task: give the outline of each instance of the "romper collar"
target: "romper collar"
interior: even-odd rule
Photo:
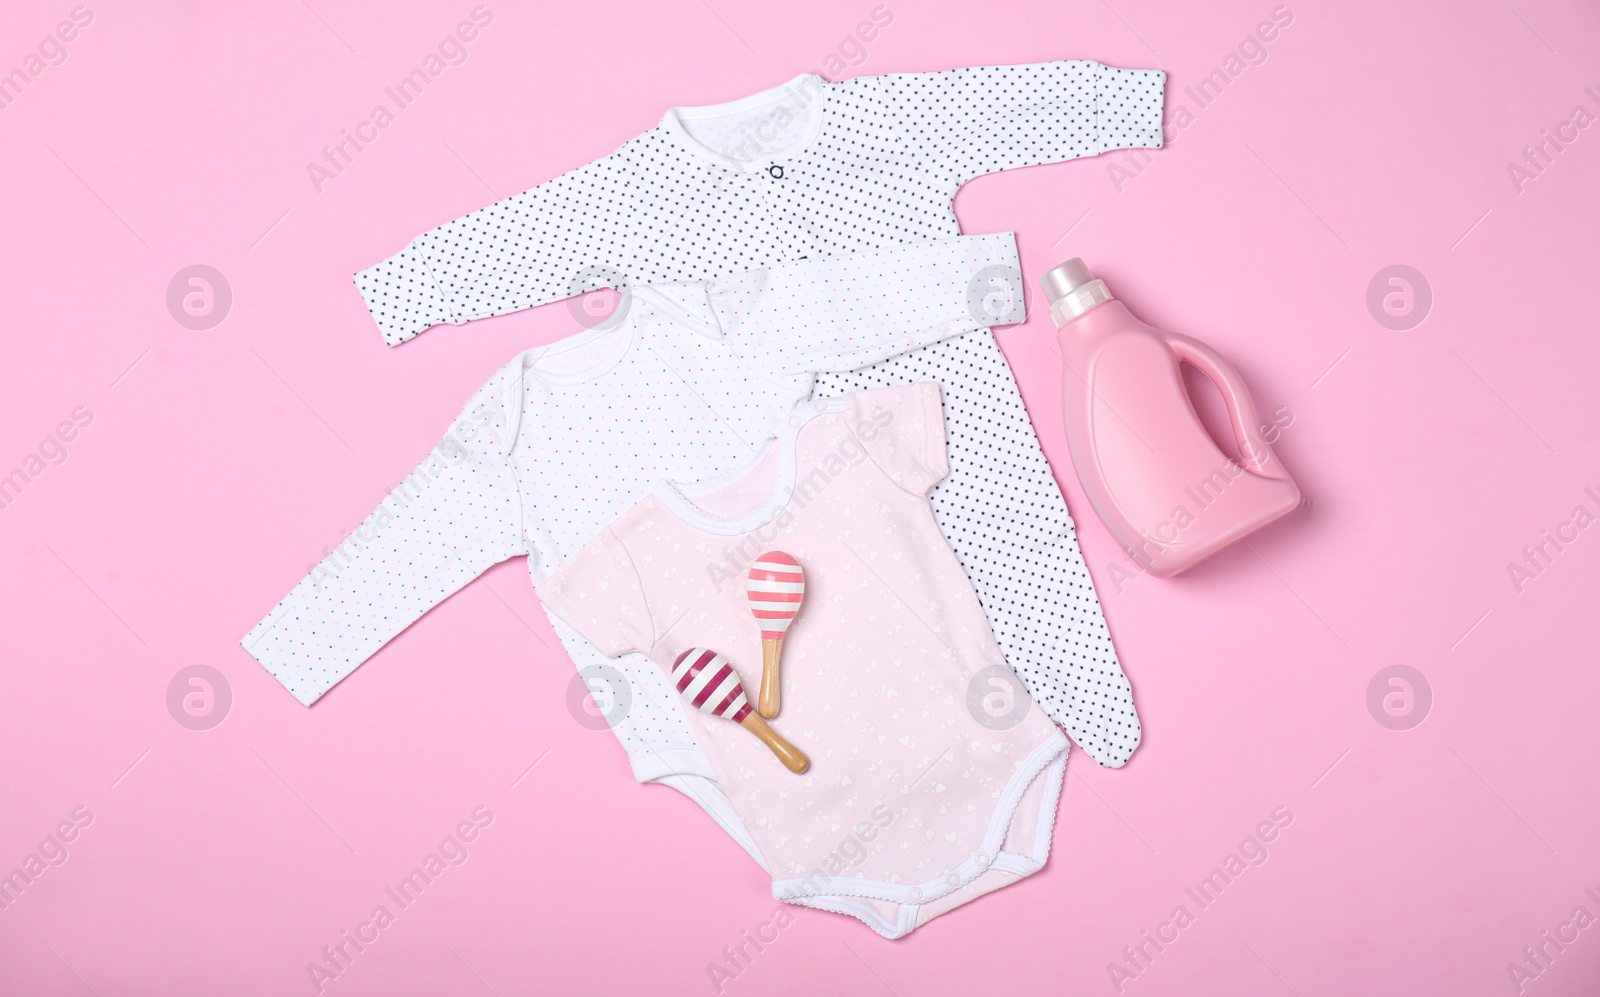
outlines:
[[[738,100],[713,105],[672,107],[666,112],[660,126],[678,146],[697,158],[740,172],[756,172],[773,162],[792,158],[807,149],[820,133],[824,116],[822,98],[826,82],[815,73],[804,73],[785,83]],[[745,159],[737,158],[712,150],[690,135],[685,123],[749,111],[790,99],[798,99],[802,110],[808,117],[804,132],[798,140],[787,147],[769,151],[766,155]]]
[[[746,460],[723,475],[691,485],[667,480],[660,481],[653,494],[672,513],[691,526],[713,534],[732,536],[758,529],[772,522],[789,504],[794,495],[797,481],[797,441],[800,433],[818,414],[843,412],[845,405],[842,398],[802,400],[796,404],[790,415],[773,435],[755,449]],[[763,502],[730,518],[716,515],[696,505],[692,498],[721,490],[739,482],[753,473],[776,449],[778,480]]]

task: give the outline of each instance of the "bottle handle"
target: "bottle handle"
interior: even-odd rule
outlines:
[[[1165,340],[1179,360],[1191,364],[1203,373],[1219,391],[1227,409],[1242,465],[1248,470],[1259,475],[1276,479],[1288,477],[1284,470],[1269,471],[1267,467],[1273,456],[1270,446],[1259,432],[1260,421],[1242,377],[1233,366],[1209,346],[1200,341],[1178,333],[1163,332]]]

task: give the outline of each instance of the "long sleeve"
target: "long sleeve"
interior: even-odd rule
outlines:
[[[517,480],[506,450],[509,429],[499,403],[504,390],[499,378],[481,391],[430,455],[320,564],[241,640],[241,645],[303,704],[310,705],[407,626],[496,563],[526,552]]]
[[[1162,144],[1162,104],[1166,75],[1163,71],[1116,69],[1087,59],[1007,66],[977,67],[925,73],[893,74],[877,77],[914,169],[938,181],[951,192],[978,175],[1024,166],[1063,161],[1123,148],[1159,148]]]
[[[787,263],[710,282],[706,289],[724,343],[744,362],[776,374],[789,375],[857,369],[958,334],[1024,320],[1022,277],[1012,232],[957,237],[847,256]]]
[[[628,204],[626,171],[609,156],[415,237],[401,253],[355,274],[354,279],[388,346],[396,345],[439,323],[462,324],[474,319],[498,315],[614,285],[623,280],[627,256]]]

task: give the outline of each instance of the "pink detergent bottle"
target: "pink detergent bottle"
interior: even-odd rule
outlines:
[[[1196,339],[1155,329],[1132,316],[1101,280],[1094,279],[1081,259],[1073,258],[1042,277],[1066,368],[1064,379],[1065,428],[1074,465],[1093,508],[1129,555],[1153,575],[1169,578],[1293,510],[1300,502],[1299,491],[1261,434],[1263,428],[1241,377],[1222,357]],[[1182,380],[1180,362],[1192,363],[1218,387],[1225,402],[1240,455],[1238,461],[1220,450],[1197,415]]]

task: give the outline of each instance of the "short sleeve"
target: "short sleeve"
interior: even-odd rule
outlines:
[[[902,386],[859,392],[846,397],[850,412],[850,426],[878,467],[897,485],[913,495],[925,496],[949,471],[941,386],[937,382],[927,381]]]
[[[605,654],[613,657],[631,651],[646,651],[654,644],[654,629],[639,574],[631,557],[613,528],[607,528],[581,549],[579,553],[538,586],[536,591],[547,608]]]
[[[953,189],[977,176],[1006,169],[1068,160],[1123,148],[1160,148],[1162,144],[1162,109],[1166,75],[1163,71],[1118,69],[1087,60],[1065,60],[1034,64],[966,68],[939,72],[894,74],[878,77],[909,157],[920,172],[935,177]]]

